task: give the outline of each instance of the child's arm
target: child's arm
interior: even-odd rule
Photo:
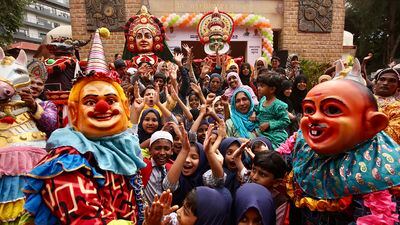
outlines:
[[[276,109],[275,112],[276,118],[268,121],[270,130],[280,129],[284,129],[288,127],[290,123],[290,121],[287,110],[287,106],[280,105],[275,108]]]
[[[190,111],[178,96],[176,92],[172,87],[171,90],[171,97],[178,102],[178,104],[182,110],[184,115],[189,122],[193,121],[193,117]]]
[[[183,125],[179,126],[172,122],[169,122],[170,126],[173,127],[175,133],[180,139],[182,143],[182,149],[179,153],[176,159],[168,172],[166,177],[167,181],[165,179],[163,182],[163,188],[164,190],[172,188],[172,191],[178,187],[178,183],[181,172],[187,156],[190,150],[190,144],[189,142],[187,133],[183,127]]]
[[[277,152],[282,155],[290,155],[293,150],[294,146],[296,142],[297,133],[296,132],[291,136],[275,150]]]
[[[190,131],[195,132],[193,133],[197,133],[197,131],[201,123],[201,122],[205,116],[206,114],[206,105],[201,105],[200,110],[200,112],[198,117],[194,122],[191,128],[190,127]]]
[[[240,178],[241,177],[241,173],[242,171],[245,167],[243,163],[241,158],[242,156],[242,154],[246,147],[249,145],[250,141],[249,139],[248,141],[244,143],[233,153],[233,157],[237,168],[237,174]]]
[[[206,104],[206,100],[202,92],[202,90],[199,84],[191,83],[190,86],[191,88],[197,95],[199,97],[202,104]]]

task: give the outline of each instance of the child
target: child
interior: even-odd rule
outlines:
[[[280,88],[281,80],[279,76],[274,75],[268,76],[262,75],[257,78],[257,82],[258,92],[259,96],[263,96],[260,101],[259,105],[255,108],[255,112],[257,115],[257,119],[259,122],[259,128],[255,128],[258,135],[265,136],[272,142],[272,146],[274,149],[276,148],[287,139],[288,135],[285,130],[290,123],[287,110],[288,107],[287,104],[281,101],[274,96],[278,93]]]
[[[172,213],[164,217],[165,221],[161,221],[164,210],[166,209],[167,213],[173,211],[176,206],[171,207],[171,196],[164,197],[171,194],[167,192],[163,193],[160,198],[156,198],[151,207],[147,207],[145,211],[145,220],[144,225],[158,225],[162,224],[175,225],[177,224],[182,225],[224,225],[229,217],[230,210],[232,202],[232,198],[229,192],[226,188],[220,188],[214,189],[204,186],[196,188],[189,192],[184,201],[183,206],[178,209],[176,213]]]
[[[287,170],[287,166],[285,162],[282,158],[277,152],[273,151],[263,151],[255,154],[253,161],[252,168],[249,172],[244,166],[241,160],[241,153],[244,149],[244,144],[238,149],[236,150],[233,156],[241,176],[242,182],[250,182],[259,184],[267,188],[271,193],[273,197],[275,205],[276,215],[276,224],[281,225],[286,217],[288,204],[288,198],[285,194],[285,189],[282,185],[283,179],[286,174]]]
[[[244,184],[237,190],[235,200],[233,207],[233,211],[235,216],[235,224],[240,225],[258,224],[263,225],[275,225],[276,222],[275,219],[274,202],[270,192],[264,187],[258,184],[251,183]]]

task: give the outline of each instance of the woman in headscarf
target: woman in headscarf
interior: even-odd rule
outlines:
[[[240,67],[240,71],[239,75],[241,82],[245,85],[250,85],[250,79],[252,72],[251,65],[248,63],[243,63]]]
[[[181,174],[179,178],[179,186],[177,190],[173,194],[173,205],[178,205],[182,207],[183,201],[188,193],[195,188],[199,186],[203,186],[203,181],[202,177],[204,173],[208,170],[209,166],[208,165],[207,159],[204,152],[203,145],[197,142],[195,143],[191,143],[190,151],[183,166]]]
[[[212,75],[211,73],[208,89],[204,95],[205,96],[207,96],[209,92],[213,93],[218,96],[223,94],[223,88],[222,90],[223,83],[223,79],[221,75],[217,73],[213,73]]]
[[[229,86],[227,90],[226,88],[224,95],[228,97],[229,101],[231,101],[232,96],[236,89],[240,88],[244,88],[245,89],[251,94],[251,98],[254,104],[257,105],[258,105],[258,101],[257,97],[254,93],[251,87],[247,86],[248,85],[243,85],[238,74],[235,72],[229,72],[227,76],[227,81]]]
[[[265,225],[275,225],[275,216],[276,218],[274,203],[272,196],[268,189],[259,184],[253,183],[246,183],[239,188],[236,193],[233,207],[233,211],[235,218],[236,225],[256,224]]]
[[[300,66],[299,58],[297,54],[292,54],[288,56],[286,64],[286,77],[288,77],[288,79],[293,80],[302,73]]]
[[[250,93],[247,89],[240,87],[235,90],[232,96],[231,103],[231,118],[226,121],[227,135],[233,137],[249,139],[255,138],[256,134],[252,132],[256,129],[256,124],[248,118],[254,113],[254,102],[252,101],[252,97]]]
[[[297,118],[301,118],[302,113],[302,102],[307,94],[308,90],[307,89],[307,77],[303,76],[305,75],[300,75],[296,77],[295,77],[293,85],[292,92],[290,96],[290,99],[293,105],[293,108],[297,116],[298,115],[300,114],[300,117]]]

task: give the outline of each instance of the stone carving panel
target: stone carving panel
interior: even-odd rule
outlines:
[[[87,28],[88,31],[93,31],[101,27],[107,27],[111,31],[122,31],[124,26],[126,22],[125,11],[125,0],[85,0],[85,1]]]
[[[333,7],[333,0],[299,0],[299,15],[298,19],[299,25],[299,31],[305,32],[324,33],[328,33],[332,31]]]

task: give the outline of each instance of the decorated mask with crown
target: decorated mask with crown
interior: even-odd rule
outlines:
[[[126,24],[124,29],[126,41],[123,59],[132,59],[133,66],[137,67],[140,63],[144,62],[149,63],[153,66],[157,65],[158,61],[160,61],[159,57],[165,60],[171,60],[172,56],[165,42],[165,30],[161,21],[156,17],[148,12],[146,6],[142,6],[139,14],[131,17]]]
[[[234,29],[234,22],[231,16],[224,12],[220,12],[216,7],[214,12],[209,12],[204,15],[201,19],[198,25],[197,30],[200,40],[204,44],[204,48],[205,52],[209,55],[215,55],[218,49],[218,54],[224,54],[228,52],[230,48],[229,43],[233,33]]]

